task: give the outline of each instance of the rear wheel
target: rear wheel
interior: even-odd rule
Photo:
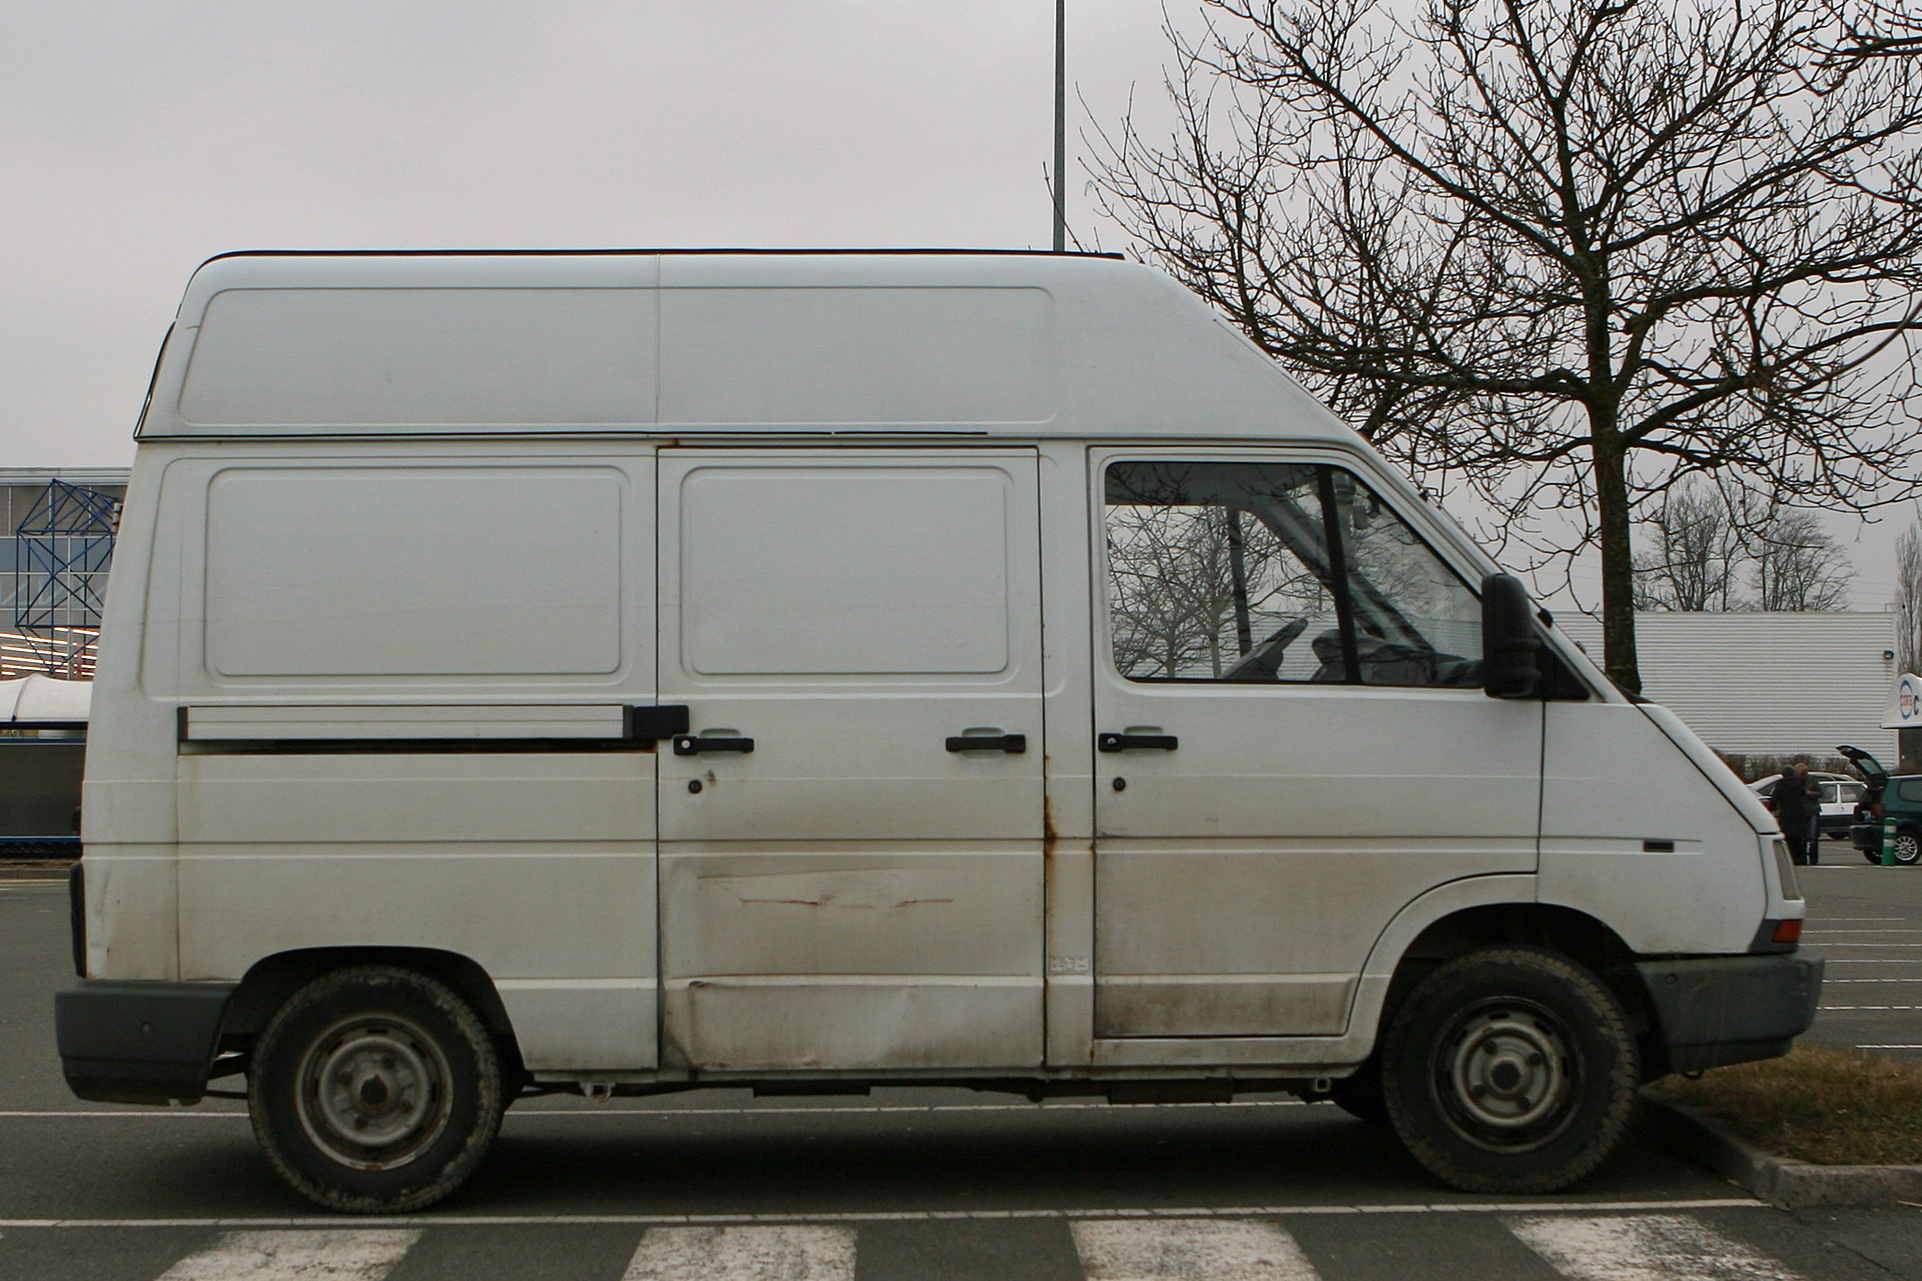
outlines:
[[[1443,1183],[1469,1192],[1544,1193],[1565,1188],[1591,1171],[1611,1153],[1626,1132],[1639,1077],[1635,1039],[1618,1002],[1586,969],[1555,953],[1534,947],[1508,946],[1481,949],[1444,964],[1419,983],[1397,1011],[1384,1040],[1383,1096],[1389,1118],[1411,1154]]]
[[[465,1002],[444,984],[414,971],[381,966],[360,966],[325,975],[296,992],[275,1015],[257,1044],[250,1076],[250,1111],[257,1138],[276,1169],[303,1195],[329,1209],[366,1213],[411,1211],[432,1204],[455,1190],[475,1170],[496,1136],[505,1104],[499,1055],[480,1022]]]
[[[1893,841],[1893,858],[1898,865],[1913,866],[1922,861],[1922,839],[1915,830],[1906,829],[1898,832]]]

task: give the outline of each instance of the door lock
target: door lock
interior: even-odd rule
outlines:
[[[1145,749],[1173,751],[1178,749],[1178,737],[1173,735],[1120,733],[1100,733],[1096,739],[1099,752],[1112,753],[1138,749]]]
[[[709,752],[730,752],[748,754],[754,752],[755,740],[750,737],[733,737],[682,735],[673,740],[673,752],[679,756],[689,756]]]

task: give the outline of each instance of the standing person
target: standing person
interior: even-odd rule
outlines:
[[[1769,795],[1780,827],[1789,846],[1793,861],[1797,865],[1808,865],[1813,861],[1808,844],[1812,815],[1819,815],[1819,805],[1815,799],[1819,794],[1809,779],[1807,761],[1798,761],[1771,787]]]
[[[1820,829],[1822,798],[1821,783],[1811,781],[1811,789],[1813,796],[1808,824],[1808,864],[1815,865],[1820,863],[1821,845],[1821,833]]]

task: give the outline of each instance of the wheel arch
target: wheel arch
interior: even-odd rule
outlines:
[[[1383,933],[1372,952],[1365,973],[1376,979],[1380,1005],[1371,1012],[1374,1045],[1408,991],[1439,965],[1483,946],[1522,944],[1548,948],[1584,966],[1618,999],[1640,1043],[1646,1080],[1666,1073],[1666,1057],[1640,974],[1633,968],[1634,952],[1607,923],[1574,907],[1536,901],[1534,876],[1498,875],[1450,882],[1410,902]]]
[[[485,969],[467,955],[433,948],[363,946],[295,949],[270,955],[255,962],[247,971],[229,1003],[222,1022],[218,1043],[219,1052],[247,1054],[276,1011],[302,986],[325,974],[357,965],[383,965],[412,970],[442,982],[467,1002],[502,1052],[503,1066],[518,1070],[521,1062],[515,1032],[497,988]]]

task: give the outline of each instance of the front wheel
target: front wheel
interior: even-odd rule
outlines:
[[[255,1134],[275,1168],[300,1194],[329,1209],[362,1213],[392,1213],[418,1210],[447,1196],[477,1168],[497,1133],[505,1104],[500,1061],[490,1038],[470,1007],[446,985],[414,971],[382,966],[359,966],[324,975],[296,992],[273,1017],[257,1044],[250,1073],[249,1106]]]
[[[1636,1043],[1619,1003],[1588,971],[1559,954],[1531,946],[1482,948],[1442,965],[1418,984],[1394,1015],[1384,1040],[1383,1095],[1389,1117],[1408,1151],[1440,1181],[1467,1192],[1546,1193],[1568,1187],[1602,1163],[1626,1133],[1639,1079]]]

